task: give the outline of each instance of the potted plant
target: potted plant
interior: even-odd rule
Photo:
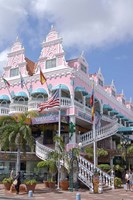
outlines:
[[[33,179],[29,180],[25,180],[24,183],[26,185],[27,191],[28,193],[30,189],[31,190],[34,192],[37,182],[36,179]]]
[[[47,180],[43,181],[46,187],[55,188],[55,184],[54,177],[57,171],[56,162],[55,158],[54,160],[53,157],[50,155],[52,154],[49,154],[48,159],[44,161],[40,161],[37,165],[38,168],[47,168],[48,172]]]
[[[13,182],[13,179],[11,178],[5,178],[2,180],[2,184],[3,183],[6,190],[10,190],[10,188]]]

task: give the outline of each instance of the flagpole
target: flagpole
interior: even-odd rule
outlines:
[[[7,86],[7,83],[6,84],[3,77],[1,77],[2,78],[12,100],[12,95],[9,89],[9,86]],[[7,81],[6,81],[7,82]],[[9,83],[8,83],[9,84]]]
[[[94,165],[94,171],[96,169],[97,161],[97,156],[96,155],[97,151],[96,153],[97,149],[96,136],[95,118],[95,94],[94,83],[94,79],[93,82],[93,108],[92,106],[93,110],[93,152],[94,156],[93,154],[94,159],[93,157],[94,161],[93,159]]]
[[[19,71],[20,75],[21,87],[22,88],[23,88],[25,84],[25,87],[28,93],[28,94],[30,98],[30,93],[24,79],[22,75],[20,69]]]
[[[42,74],[46,81],[45,82],[48,89],[48,95],[50,98],[51,92],[51,91],[48,86],[46,78],[45,78],[40,66],[39,65],[40,73],[42,73]]]
[[[9,89],[10,88],[6,86],[7,89],[12,100],[12,95]]]
[[[61,83],[59,86],[59,116],[58,129],[58,137],[62,136],[61,135]],[[60,180],[60,160],[58,160],[58,180],[57,187],[58,191],[60,188],[59,184]],[[60,144],[59,143],[59,145],[60,145]]]
[[[94,113],[93,127],[93,146],[94,160],[94,171],[95,169],[97,164],[96,151],[97,147],[96,142],[96,137],[95,124],[95,115]]]
[[[61,104],[60,106],[61,102],[61,83],[59,86],[59,102],[60,100],[59,105],[59,117],[58,130],[58,135],[60,138],[61,132]]]

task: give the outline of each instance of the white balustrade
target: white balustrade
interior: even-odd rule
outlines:
[[[81,156],[79,156],[79,180],[89,187],[92,191],[93,187],[92,188],[93,183],[94,167],[94,165],[83,157]],[[112,171],[111,176],[108,174],[104,172],[99,168],[96,167],[96,171],[100,174],[100,190],[102,190],[102,188],[101,184],[104,184],[110,188],[114,188],[114,178],[113,173]],[[87,163],[89,164],[86,165],[86,163]],[[89,167],[90,165],[92,167]],[[87,167],[85,166],[89,166]]]
[[[96,137],[96,141],[98,141],[111,136],[115,134],[116,133],[117,133],[119,125],[118,124],[116,119],[115,121],[114,121],[111,123],[101,128],[95,130]],[[80,141],[82,142],[82,146],[85,146],[92,143],[93,141],[93,131],[88,131],[90,132],[85,133],[80,136]]]
[[[28,110],[28,105],[26,104],[21,104],[17,102],[18,103],[12,103],[10,104],[10,108],[9,115],[10,113],[21,112],[27,112]]]
[[[36,142],[36,151],[35,149],[36,153],[36,156],[43,160],[46,160],[50,151],[51,152],[54,150],[52,149],[48,147],[47,147],[39,142],[41,140],[37,141]]]
[[[3,116],[4,115],[8,115],[9,113],[9,107],[5,107],[1,106],[0,109],[0,115]]]

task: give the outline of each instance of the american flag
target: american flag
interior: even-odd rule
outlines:
[[[38,111],[41,112],[45,109],[48,108],[46,109],[51,108],[57,106],[61,105],[60,104],[59,94],[59,90],[56,90],[52,96],[46,101],[42,103],[41,102],[38,106]]]

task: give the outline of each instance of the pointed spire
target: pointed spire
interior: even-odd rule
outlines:
[[[84,50],[82,50],[80,57],[84,57]]]
[[[99,66],[98,73],[99,74],[101,74],[101,68]]]
[[[114,80],[112,80],[111,85],[112,86],[114,86]]]
[[[130,103],[132,103],[132,97],[130,97]]]
[[[121,93],[124,97],[124,93],[123,88]]]
[[[16,40],[17,43],[19,41],[19,37],[17,35]]]
[[[51,30],[49,31],[55,31],[55,28],[53,24],[51,26]]]

